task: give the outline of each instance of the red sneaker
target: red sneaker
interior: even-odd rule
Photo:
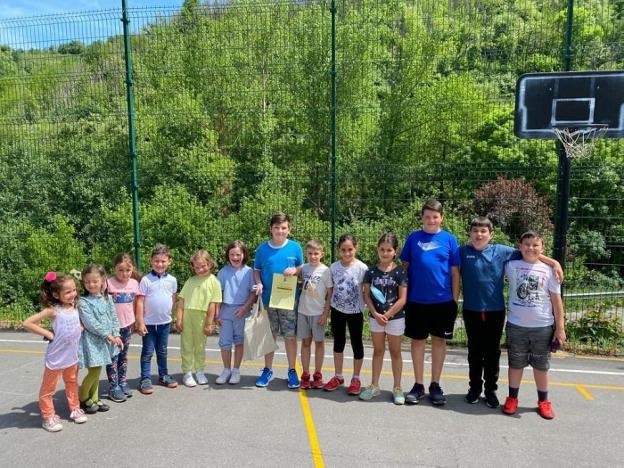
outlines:
[[[516,413],[518,406],[518,398],[508,397],[506,399],[502,410],[505,414],[512,415]]]
[[[319,389],[323,388],[324,384],[323,383],[323,378],[321,372],[315,372],[313,375],[313,380],[311,384],[311,388],[314,389]]]
[[[300,388],[306,390],[311,388],[310,375],[309,373],[305,372],[301,374],[300,384]]]
[[[324,385],[323,389],[326,391],[330,391],[330,392],[335,390],[340,386],[344,384],[344,378],[341,378],[334,376]]]
[[[350,395],[359,395],[361,390],[361,383],[359,378],[352,378],[349,386],[347,392]]]
[[[553,411],[551,402],[548,400],[544,400],[546,401],[538,401],[538,405],[537,409],[538,413],[542,418],[547,419],[549,420],[554,418],[555,416]]]

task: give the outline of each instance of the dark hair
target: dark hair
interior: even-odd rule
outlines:
[[[196,274],[192,263],[198,260],[203,259],[209,264],[209,270],[211,273],[215,265],[214,261],[210,255],[209,252],[203,249],[199,249],[194,252],[190,258],[189,263],[190,268],[192,273]]]
[[[151,257],[153,257],[159,255],[164,255],[168,257],[169,258],[171,258],[171,253],[169,247],[164,244],[158,243],[153,248],[151,253]]]
[[[225,254],[224,258],[225,258],[226,263],[229,263],[229,253],[231,249],[238,248],[243,252],[243,258],[242,263],[244,264],[248,263],[249,253],[248,249],[243,241],[238,240],[234,240],[226,247]]]
[[[290,221],[291,223],[290,217],[286,214],[282,212],[277,212],[273,213],[270,219],[270,227],[275,226],[273,225],[280,224],[286,222],[290,225]]]
[[[338,240],[337,246],[340,247],[344,242],[349,241],[353,244],[354,247],[357,247],[357,241],[354,235],[350,233],[346,233],[346,234],[341,235]]]
[[[102,279],[103,289],[101,292],[105,300],[108,300],[108,293],[107,274],[105,269],[102,265],[96,264],[90,264],[84,268],[81,274],[81,282],[82,286],[86,293],[90,293],[86,289],[84,282],[85,280],[85,276],[89,274],[99,274]]]
[[[397,251],[399,247],[399,243],[397,238],[395,234],[391,232],[387,232],[383,234],[382,234],[379,239],[377,243],[377,247],[384,243],[389,243],[395,251]]]
[[[424,204],[421,210],[421,217],[424,213],[426,209],[427,210],[438,212],[440,215],[444,215],[442,203],[435,199],[428,199]]]
[[[113,271],[117,265],[124,263],[128,263],[132,266],[133,270],[132,271],[131,278],[136,279],[134,280],[140,281],[141,275],[137,268],[133,258],[130,254],[126,253],[120,253],[114,257],[113,262]]]
[[[542,243],[543,245],[544,241],[544,240],[542,236],[535,231],[531,230],[524,232],[520,237],[519,242],[521,243],[522,241],[526,239],[530,239],[534,238],[539,239]]]
[[[491,232],[494,230],[492,221],[488,218],[484,216],[479,216],[474,218],[473,218],[470,224],[470,230],[472,230],[472,228],[479,227],[486,227]]]
[[[60,304],[58,296],[64,283],[71,281],[75,284],[76,280],[74,276],[65,274],[58,274],[55,272],[48,272],[45,276],[44,280],[41,284],[39,290],[40,301],[43,306],[50,306]],[[78,293],[73,306],[75,307],[78,300]],[[51,276],[55,279],[50,279]]]

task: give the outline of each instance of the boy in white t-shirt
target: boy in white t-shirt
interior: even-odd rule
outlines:
[[[542,236],[533,231],[529,231],[521,235],[519,249],[522,255],[522,260],[514,260],[507,263],[505,270],[509,283],[509,302],[506,332],[508,349],[509,377],[509,394],[502,409],[505,414],[513,415],[518,409],[518,394],[524,367],[532,365],[538,396],[537,411],[544,419],[554,419],[554,414],[551,403],[548,399],[548,372],[550,364],[550,353],[551,345],[560,346],[565,342],[564,313],[560,286],[551,267],[538,260],[544,249]]]
[[[302,340],[301,357],[303,372],[301,376],[301,389],[322,389],[324,384],[321,371],[324,358],[324,349],[325,327],[330,308],[330,303],[333,285],[329,268],[321,262],[324,254],[322,242],[315,240],[310,240],[306,245],[306,255],[307,263],[303,265],[301,275],[303,282],[302,291],[299,299],[297,321],[297,338]],[[310,371],[311,345],[313,339],[315,343],[315,371],[311,379]]]

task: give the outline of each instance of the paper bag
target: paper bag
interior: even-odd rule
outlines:
[[[252,309],[251,315],[245,319],[244,338],[244,351],[243,358],[246,360],[254,360],[278,349],[278,347],[271,332],[270,323],[267,311],[264,308],[261,298],[258,298]]]

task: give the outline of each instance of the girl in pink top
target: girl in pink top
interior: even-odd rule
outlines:
[[[108,292],[112,297],[120,326],[120,336],[123,346],[118,355],[113,359],[112,364],[106,366],[106,370],[109,383],[109,398],[116,402],[123,402],[132,396],[126,377],[128,360],[127,355],[135,318],[135,299],[139,290],[138,277],[132,257],[125,252],[116,256],[113,263],[114,276],[108,279]]]
[[[39,395],[39,405],[43,421],[42,425],[44,429],[50,432],[57,432],[63,429],[59,416],[55,414],[53,399],[59,377],[62,377],[65,384],[65,391],[70,411],[70,419],[77,423],[87,422],[87,418],[80,408],[77,379],[78,375],[78,349],[82,329],[76,307],[78,295],[74,278],[68,275],[58,275],[54,272],[47,272],[40,288],[40,296],[41,302],[46,308],[34,315],[26,319],[23,323],[24,328],[43,337],[49,342],[45,357],[45,367]],[[50,319],[53,330],[45,329],[39,324],[46,319]]]

